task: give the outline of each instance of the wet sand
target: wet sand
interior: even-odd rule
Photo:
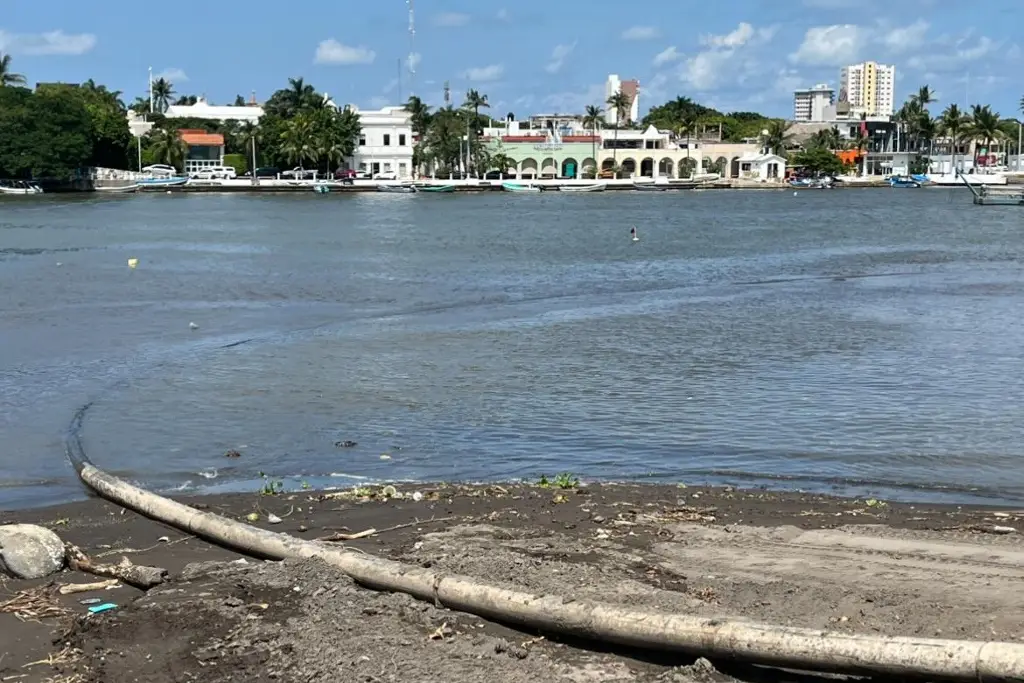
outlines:
[[[378,532],[344,545],[412,564],[473,576],[494,585],[657,610],[707,616],[738,616],[769,623],[857,633],[1013,641],[1024,640],[1024,541],[1024,510],[905,504],[726,488],[597,485],[578,488],[439,485],[397,488],[402,497],[387,498],[380,487],[352,491],[212,496],[180,500],[234,519],[260,518],[254,524],[309,539],[374,529]],[[600,649],[526,633],[397,595],[381,594],[359,587],[335,570],[314,562],[265,562],[238,555],[97,499],[50,508],[0,513],[0,523],[41,523],[103,562],[130,561],[169,569],[170,581],[145,593],[128,587],[50,598],[43,585],[96,581],[95,577],[67,572],[45,581],[2,581],[0,603],[22,591],[36,591],[37,600],[28,612],[0,614],[0,681],[34,682],[329,681],[622,681],[779,680],[777,672],[731,664]],[[96,597],[118,604],[118,609],[90,616],[81,601]],[[52,616],[34,618],[45,607]],[[267,524],[271,512],[281,523]]]

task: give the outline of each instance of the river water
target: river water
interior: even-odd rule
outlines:
[[[764,485],[920,500],[1024,502],[1024,298],[1022,213],[1011,207],[977,207],[952,190],[786,192],[723,191],[664,193],[313,196],[149,195],[102,198],[15,198],[0,203],[0,508],[40,505],[84,496],[64,455],[64,437],[75,409],[92,400],[82,431],[85,448],[97,465],[160,490],[256,490],[262,472],[288,486],[347,486],[363,480],[501,480],[570,471],[587,478]],[[632,223],[642,240],[629,241]]]

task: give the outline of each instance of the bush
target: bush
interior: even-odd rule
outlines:
[[[245,156],[241,154],[226,154],[224,157],[224,166],[234,168],[238,175],[242,175],[248,171],[248,164]]]

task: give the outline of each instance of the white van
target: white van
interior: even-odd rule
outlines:
[[[190,177],[197,179],[235,179],[237,176],[236,170],[232,167],[215,166],[217,167],[209,167],[193,173]]]

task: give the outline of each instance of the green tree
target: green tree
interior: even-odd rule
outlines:
[[[403,108],[410,114],[412,131],[416,134],[422,136],[426,131],[430,121],[430,108],[418,96],[410,96]]]
[[[11,63],[12,57],[8,54],[0,53],[0,87],[11,86],[21,86],[26,84],[26,79],[24,75],[12,72]]]
[[[844,169],[842,161],[837,157],[835,153],[823,147],[815,146],[794,153],[789,160],[791,166],[803,168],[817,175],[839,175],[843,173]]]
[[[1000,116],[992,110],[989,105],[974,104],[971,108],[971,112],[967,126],[967,134],[970,139],[981,142],[987,154],[992,143],[1003,138],[1004,134],[1000,127]]]
[[[591,131],[592,139],[592,157],[595,163],[594,175],[595,179],[599,175],[598,160],[598,156],[596,151],[597,141],[599,137],[599,131],[602,125],[604,111],[599,105],[587,105],[583,121],[583,126]]]
[[[511,169],[516,169],[516,161],[500,149],[489,157],[489,161],[488,170],[496,170],[500,172],[503,178]]]
[[[480,167],[477,163],[477,157],[482,157],[478,160],[486,167],[485,152],[480,146],[477,131],[480,126],[480,117],[479,110],[482,108],[490,108],[487,95],[482,94],[474,89],[470,89],[466,94],[466,98],[463,107],[467,110],[472,111],[473,115],[471,123],[472,133],[467,140],[467,144],[471,144],[471,157],[474,161],[473,168],[474,173],[478,173]]]
[[[957,104],[953,103],[948,106],[943,112],[938,122],[939,130],[951,140],[951,155],[952,159],[951,164],[955,174],[956,166],[956,158],[958,151],[958,146],[969,124],[969,119],[959,108]]]
[[[690,148],[691,136],[697,132],[698,120],[695,114],[688,112],[680,115],[673,129],[678,139],[685,138],[687,147],[686,149],[687,155],[685,162],[681,163],[681,169],[685,163],[685,168],[692,173],[693,167],[690,158]]]
[[[152,83],[152,93],[154,105],[158,112],[164,113],[170,105],[172,98],[175,93],[172,82],[162,77]]]
[[[465,129],[464,115],[450,107],[439,109],[432,117],[430,125],[424,136],[423,145],[423,161],[433,167],[434,172],[442,177],[453,173],[459,168],[462,149],[461,143]]]
[[[629,97],[619,90],[606,100],[606,104],[615,112],[616,118],[613,153],[613,164],[617,166],[617,147],[618,131],[621,126],[623,121],[627,119],[631,103]]]
[[[234,98],[233,106],[239,107],[246,106],[246,102],[244,98],[239,94]]]
[[[759,138],[762,146],[770,153],[776,154],[780,156],[786,156],[786,147],[791,139],[789,132],[790,126],[788,122],[780,119],[771,119]]]
[[[194,95],[182,95],[175,100],[174,103],[175,106],[191,106],[195,105],[198,101],[198,97]]]
[[[148,149],[153,159],[158,163],[169,165],[179,170],[183,170],[188,148],[178,131],[154,127],[148,135]]]
[[[305,162],[309,161],[315,163],[319,158],[318,143],[315,136],[315,126],[313,117],[308,113],[301,113],[287,122],[281,134],[281,151],[289,165],[295,164],[301,168],[305,168]]]

